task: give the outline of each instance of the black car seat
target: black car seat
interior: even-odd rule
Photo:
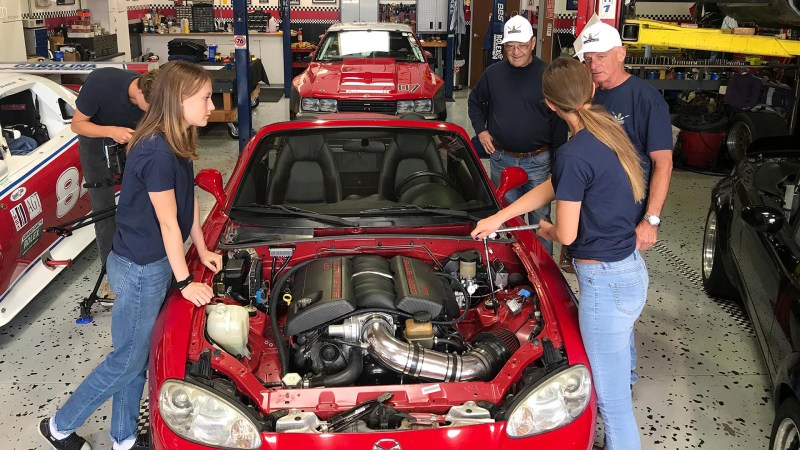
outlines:
[[[35,139],[37,144],[41,145],[49,140],[49,135],[45,126],[41,123],[36,101],[31,90],[26,90],[4,97],[0,101],[0,123],[5,128],[12,128],[20,131],[22,135]]]
[[[443,165],[441,160],[432,140],[429,136],[401,134],[387,147],[379,179],[378,193],[381,198],[392,200],[397,200],[401,193],[399,192],[400,184],[410,175],[421,171],[444,172]],[[436,177],[422,176],[406,185],[405,189],[418,184],[432,182],[445,183]]]
[[[330,149],[324,141],[324,137],[317,135],[310,136],[296,136],[288,138],[277,158],[271,179],[267,191],[267,204],[302,203],[334,203],[342,200],[342,186],[339,172]]]

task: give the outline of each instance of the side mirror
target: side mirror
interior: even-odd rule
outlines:
[[[528,175],[525,170],[516,166],[504,168],[501,174],[500,184],[495,191],[495,195],[499,199],[502,206],[507,206],[508,202],[505,200],[505,196],[508,191],[523,185],[528,181]]]
[[[211,193],[217,202],[221,205],[225,202],[226,197],[223,186],[221,173],[215,169],[203,169],[196,175],[195,179],[196,185],[205,191]]]
[[[744,222],[751,227],[756,230],[764,233],[773,234],[777,232],[783,227],[786,222],[783,212],[767,206],[749,206],[742,209],[741,217]]]

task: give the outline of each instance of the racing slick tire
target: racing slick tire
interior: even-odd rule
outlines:
[[[707,218],[704,235],[702,250],[702,277],[703,285],[706,291],[710,296],[728,299],[738,299],[738,293],[727,277],[722,259],[721,249],[722,241],[719,231],[718,222],[718,218],[715,209],[712,207],[709,211]]]
[[[771,432],[769,450],[780,450],[797,449],[800,444],[800,431],[798,427],[800,423],[800,403],[793,395],[783,401],[777,411]]]

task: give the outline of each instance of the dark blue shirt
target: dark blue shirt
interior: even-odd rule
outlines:
[[[112,247],[115,252],[139,265],[144,265],[160,260],[166,256],[159,222],[149,196],[149,192],[161,192],[174,189],[177,206],[177,217],[183,240],[189,236],[194,216],[194,194],[193,161],[179,159],[171,150],[162,134],[158,133],[137,143],[128,153],[116,215],[117,228]]]
[[[143,117],[144,111],[130,101],[128,90],[130,84],[140,76],[138,73],[126,70],[111,68],[101,68],[93,71],[88,75],[76,101],[77,110],[89,117],[92,123],[103,126],[118,126],[134,129],[139,121]]]
[[[671,122],[668,107],[663,97],[658,91],[641,79],[635,76],[629,76],[627,80],[618,86],[609,90],[597,89],[592,103],[603,105],[617,120],[622,125],[635,148],[639,151],[645,173],[645,180],[649,181],[651,166],[650,152],[661,150],[672,150],[673,146]]]
[[[493,139],[494,145],[499,149],[521,153],[534,151],[546,145],[555,150],[565,142],[568,129],[566,123],[545,105],[542,90],[542,75],[547,66],[541,59],[534,57],[532,63],[522,68],[513,67],[508,61],[502,61],[487,68],[470,94],[468,104],[469,116],[476,134],[488,130]]]
[[[581,202],[579,225],[576,239],[568,248],[568,253],[572,258],[590,259],[608,262],[620,261],[634,252],[636,243],[635,228],[641,216],[641,204],[634,201],[631,185],[625,172],[615,153],[584,128],[557,151],[552,171],[552,179],[556,200]]]

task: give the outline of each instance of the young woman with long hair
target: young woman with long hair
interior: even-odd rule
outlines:
[[[624,130],[602,106],[591,104],[594,88],[590,75],[584,66],[575,59],[559,58],[544,71],[543,90],[546,104],[568,124],[572,138],[557,151],[552,175],[557,220],[555,224],[542,220],[537,235],[566,246],[568,253],[573,259],[580,290],[579,321],[582,337],[591,366],[599,410],[605,423],[606,443],[610,450],[637,450],[641,448],[639,433],[633,413],[630,383],[631,363],[631,342],[634,325],[644,306],[649,280],[645,263],[636,248],[635,228],[641,216],[642,203],[646,197],[646,186],[639,157]],[[527,197],[523,197],[509,207],[478,223],[472,235],[480,239],[495,231],[504,222],[525,210]]]
[[[211,99],[211,81],[207,72],[199,66],[184,62],[171,62],[163,65],[154,85],[149,108],[130,139],[122,189],[116,215],[117,228],[107,266],[110,286],[117,295],[112,314],[112,334],[113,350],[89,375],[54,415],[41,421],[39,431],[54,448],[61,450],[88,450],[92,447],[74,431],[111,396],[113,400],[110,432],[114,450],[128,450],[135,446],[140,401],[145,382],[152,328],[174,275],[183,297],[198,306],[207,304],[213,295],[210,285],[193,281],[185,259],[183,243],[190,235],[202,263],[215,274],[221,267],[221,256],[207,250],[200,225],[197,199],[194,193],[193,161],[197,159],[197,127],[206,125],[213,106]]]

